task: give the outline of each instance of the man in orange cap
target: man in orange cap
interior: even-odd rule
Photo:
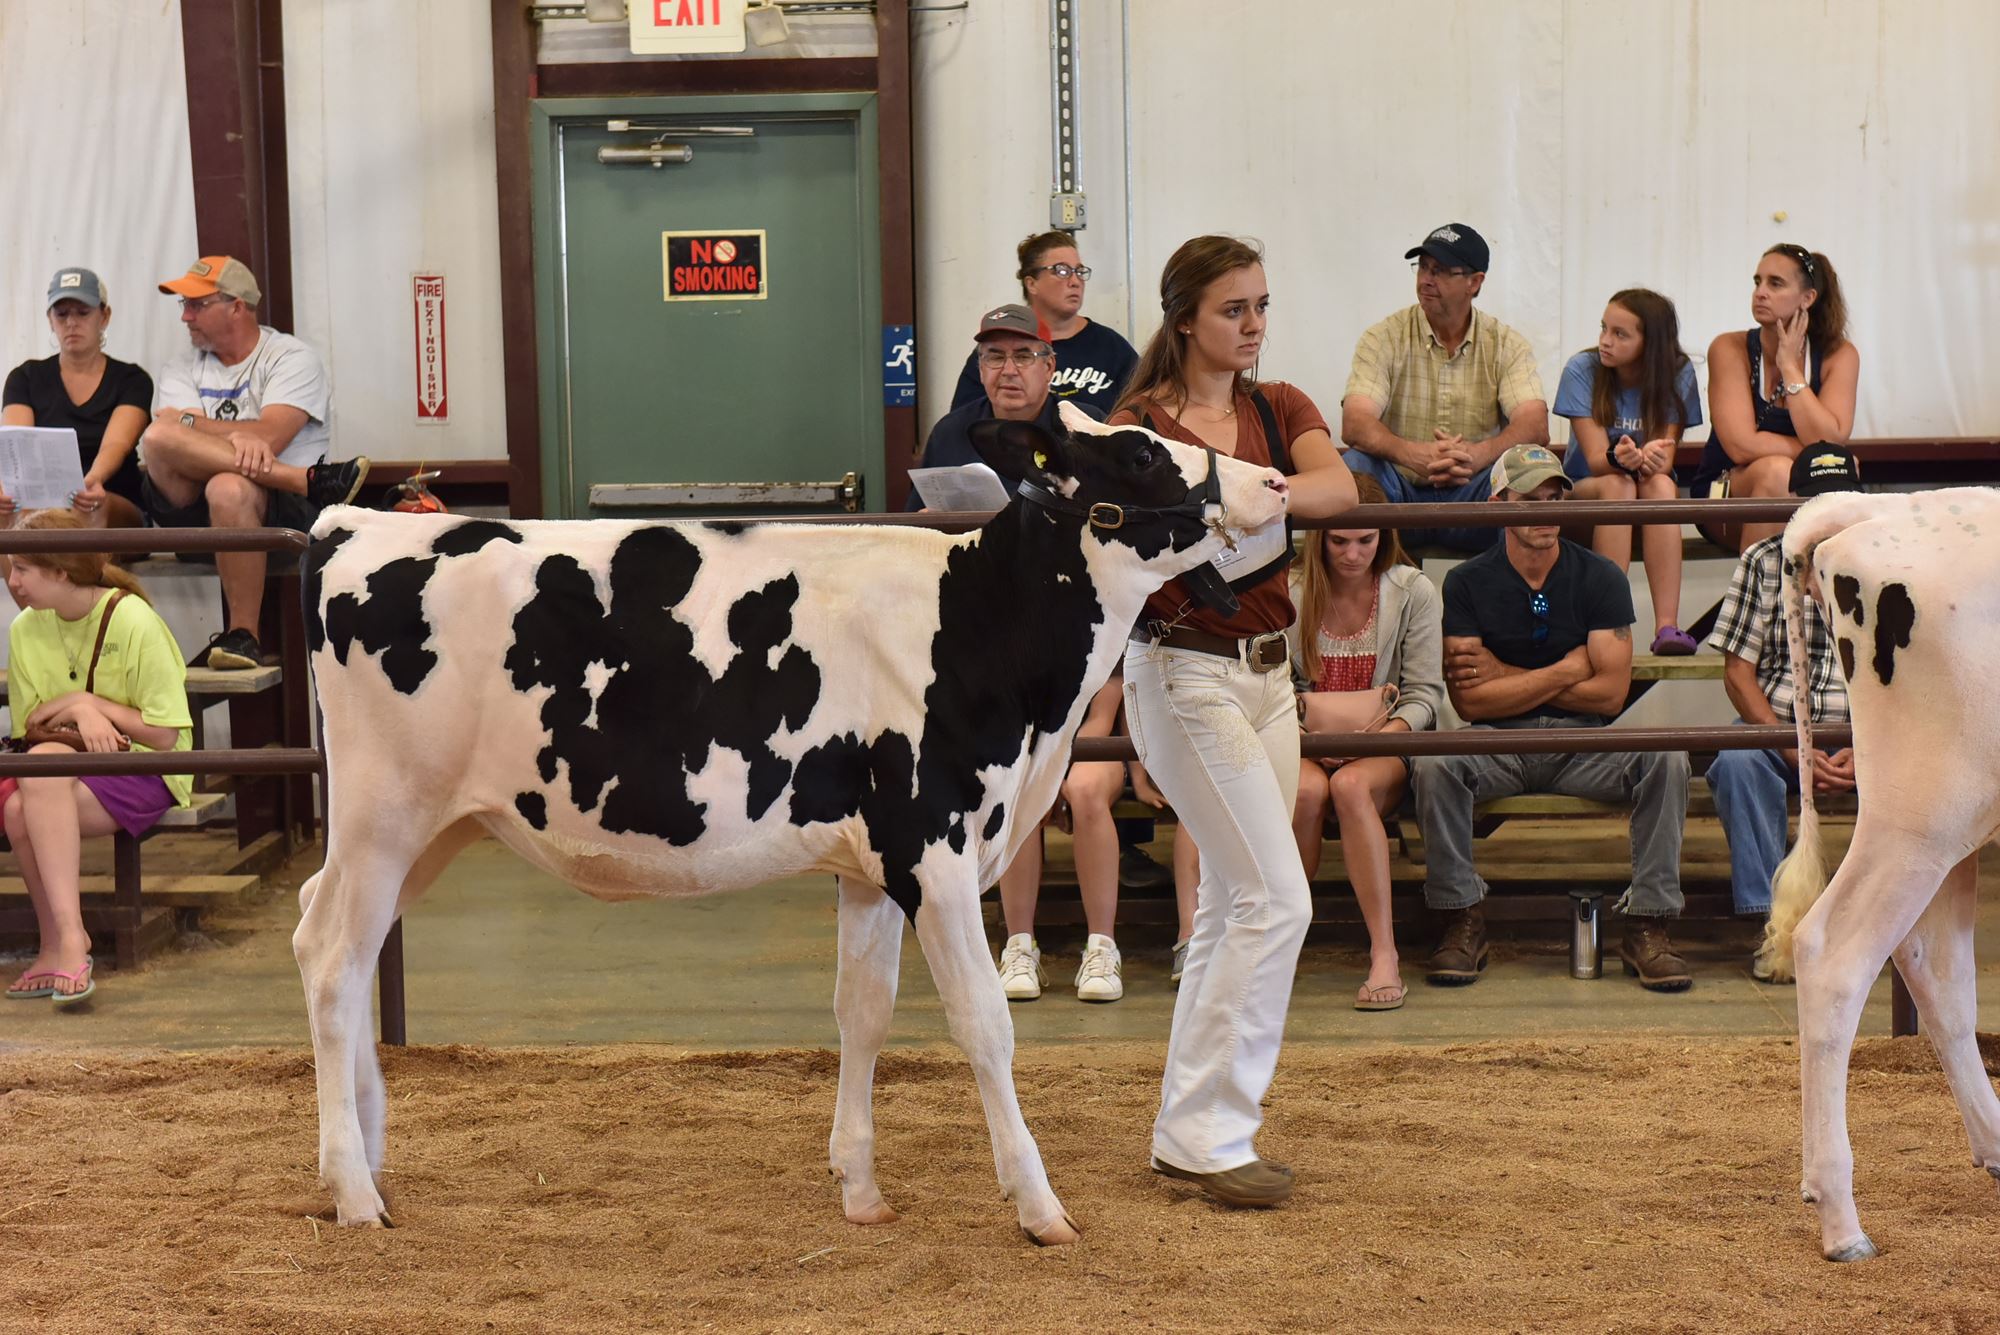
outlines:
[[[209,256],[195,262],[184,276],[160,283],[160,292],[177,296],[192,348],[164,369],[158,383],[154,419],[142,440],[143,496],[152,522],[163,527],[285,527],[308,530],[323,507],[351,502],[367,473],[367,457],[327,463],[330,386],[323,360],[307,343],[259,323],[260,288],[248,267],[230,256]],[[257,636],[266,560],[262,552],[233,552],[216,556],[229,621],[194,661],[218,669],[256,667],[263,659]]]

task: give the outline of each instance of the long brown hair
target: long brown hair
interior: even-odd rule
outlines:
[[[1118,407],[1140,413],[1139,404],[1167,389],[1176,400],[1186,399],[1185,349],[1188,336],[1180,332],[1180,323],[1193,317],[1207,287],[1227,274],[1263,262],[1262,248],[1255,241],[1225,236],[1211,235],[1195,237],[1178,248],[1165,264],[1160,281],[1162,321],[1140,357]],[[1247,393],[1254,382],[1248,372],[1238,372],[1233,393]]]
[[[111,564],[108,554],[95,552],[39,552],[13,554],[12,561],[64,574],[72,584],[81,587],[104,587],[122,590],[150,604],[150,599],[137,579],[124,569]],[[73,511],[65,509],[45,509],[29,512],[16,527],[21,530],[81,530],[87,527]]]
[[[1836,271],[1827,256],[1793,243],[1778,243],[1767,249],[1765,255],[1778,254],[1792,260],[1799,268],[1805,285],[1819,295],[1808,311],[1808,337],[1811,344],[1823,356],[1830,353],[1846,341],[1848,318]]]
[[[1684,407],[1677,388],[1683,368],[1690,362],[1679,341],[1677,313],[1670,299],[1647,288],[1620,290],[1609,299],[1639,320],[1642,339],[1639,393],[1643,438],[1641,444],[1661,437],[1669,426],[1686,426]],[[1608,430],[1616,417],[1614,398],[1618,388],[1616,371],[1599,363],[1594,372],[1591,417]]]
[[[1031,304],[1028,282],[1032,272],[1040,267],[1043,256],[1055,249],[1076,247],[1076,240],[1073,234],[1057,230],[1030,235],[1017,246],[1017,278],[1020,282],[1024,304]]]
[[[1324,530],[1314,530],[1304,545],[1301,560],[1301,581],[1298,608],[1301,654],[1310,680],[1317,681],[1323,668],[1318,645],[1318,631],[1330,600],[1335,579],[1325,554]],[[1377,551],[1369,567],[1370,575],[1378,580],[1391,565],[1412,563],[1400,543],[1398,530],[1385,528],[1379,530]],[[1355,473],[1354,481],[1360,505],[1387,504],[1387,497],[1379,482],[1368,475]]]

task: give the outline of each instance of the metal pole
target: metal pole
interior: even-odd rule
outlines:
[[[403,922],[400,916],[388,932],[378,957],[378,979],[381,1043],[402,1047],[407,1044],[404,980]]]

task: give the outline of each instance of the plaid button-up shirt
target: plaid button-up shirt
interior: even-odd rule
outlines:
[[[1780,722],[1794,722],[1794,691],[1788,639],[1782,604],[1782,535],[1758,541],[1742,553],[1708,644],[1720,651],[1755,663],[1758,684]],[[1809,597],[1803,606],[1809,663],[1807,680],[1813,723],[1844,723],[1850,719],[1848,696],[1829,630],[1817,604]]]
[[[1439,427],[1470,442],[1489,438],[1526,402],[1546,400],[1531,348],[1522,334],[1475,307],[1466,340],[1448,356],[1419,305],[1413,305],[1369,327],[1358,341],[1343,398],[1357,396],[1381,405],[1383,424],[1401,439],[1429,442]],[[1402,469],[1413,482],[1425,481]]]

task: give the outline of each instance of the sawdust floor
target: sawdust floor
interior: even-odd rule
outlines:
[[[1797,1054],[1787,1040],[1644,1038],[1406,1048],[1307,1045],[1285,1053],[1260,1146],[1299,1168],[1299,1196],[1275,1213],[1224,1212],[1144,1168],[1161,1046],[1126,1044],[1030,1051],[1015,1070],[1056,1187],[1086,1234],[1081,1246],[1043,1251],[1027,1246],[998,1195],[974,1084],[955,1050],[892,1050],[877,1073],[881,1176],[902,1221],[874,1230],[847,1226],[824,1166],[836,1061],[829,1052],[693,1053],[661,1046],[389,1051],[390,1188],[399,1228],[381,1233],[317,1225],[313,1073],[303,1053],[242,1049],[194,1054],[40,1053],[0,1056],[0,1328],[79,1331],[1052,1330],[1992,1330],[2000,1306],[2000,1206],[1992,1179],[1972,1168],[1945,1084],[1922,1040],[1863,1040],[1850,1095],[1863,1219],[1886,1254],[1865,1266],[1822,1263],[1812,1213],[1797,1200]]]

